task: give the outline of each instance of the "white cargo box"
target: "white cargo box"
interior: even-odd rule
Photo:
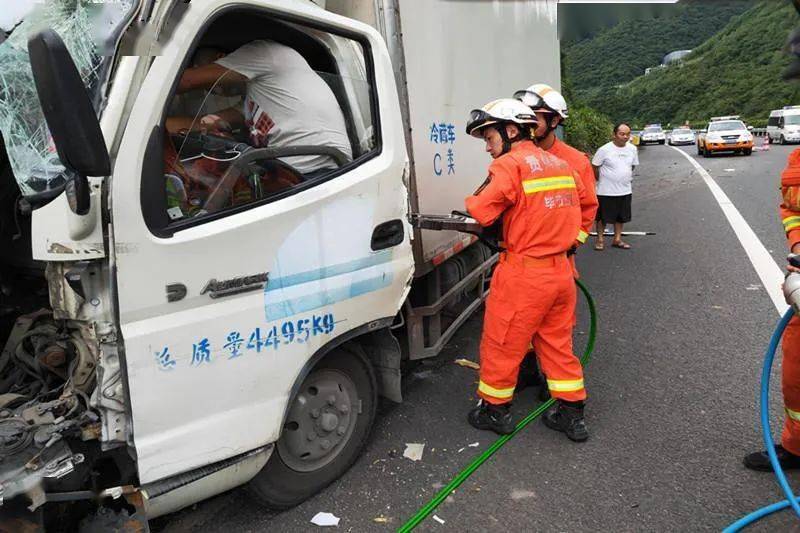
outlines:
[[[325,4],[328,10],[361,20],[379,29],[384,36],[392,56],[407,129],[407,143],[412,165],[409,185],[412,211],[429,214],[445,214],[464,209],[464,201],[485,179],[490,157],[485,151],[483,141],[466,135],[465,126],[469,111],[497,98],[510,97],[515,91],[536,83],[547,83],[560,90],[560,57],[557,30],[557,0],[516,2],[459,2],[448,0],[360,2],[356,0],[330,0]],[[416,276],[422,275],[475,239],[465,234],[443,231],[418,231],[415,237]]]

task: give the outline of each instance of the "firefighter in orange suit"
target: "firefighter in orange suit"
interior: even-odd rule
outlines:
[[[794,316],[790,321],[783,335],[782,390],[784,399],[785,419],[781,442],[775,450],[783,470],[800,469],[800,318]],[[800,254],[800,149],[796,149],[789,156],[788,163],[781,176],[782,202],[780,206],[780,214],[791,252]],[[744,459],[745,466],[753,470],[773,471],[766,451],[749,453]],[[796,272],[800,272],[798,268],[788,264],[787,269]]]
[[[466,199],[466,209],[482,226],[490,226],[502,216],[504,250],[492,278],[490,294],[487,299],[480,349],[480,380],[478,390],[481,401],[468,415],[468,422],[478,429],[489,429],[501,434],[512,433],[515,427],[509,408],[514,392],[520,364],[532,339],[552,396],[558,400],[556,406],[544,416],[547,427],[566,433],[571,440],[582,441],[588,438],[583,412],[586,395],[581,364],[572,351],[572,319],[576,298],[576,288],[567,252],[573,246],[581,218],[579,199],[582,186],[566,163],[535,146],[530,137],[530,129],[537,124],[532,110],[516,99],[499,99],[471,112],[467,133],[485,140],[487,150],[494,159],[489,168],[489,176],[475,194]]]
[[[554,133],[559,124],[563,124],[568,119],[568,107],[565,98],[556,90],[545,84],[534,84],[525,89],[515,92],[514,97],[532,109],[536,116],[538,124],[532,132],[537,146],[567,163],[577,175],[583,186],[583,192],[579,198],[581,210],[581,220],[580,227],[576,229],[574,248],[576,250],[585,243],[594,224],[598,203],[595,191],[595,176],[589,157],[584,153],[563,142]],[[543,386],[544,382],[539,372],[532,344],[528,354],[523,362],[517,387],[518,391],[528,386]],[[575,278],[579,279],[579,273],[576,266],[574,253],[570,257]],[[540,398],[545,399],[547,394],[545,389],[540,389]],[[577,315],[573,313],[573,328],[577,321]]]

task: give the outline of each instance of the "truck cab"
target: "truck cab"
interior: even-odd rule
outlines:
[[[474,236],[454,231],[426,232],[410,223],[421,210],[450,213],[485,179],[486,153],[455,125],[471,108],[530,84],[527,72],[538,71],[546,83],[560,85],[555,1],[529,6],[523,18],[514,6],[460,7],[449,2],[399,8],[398,3],[329,2],[325,8],[307,0],[52,2],[31,1],[31,10],[0,46],[0,69],[15,73],[0,80],[0,114],[3,220],[1,236],[9,251],[0,261],[0,307],[5,345],[0,362],[0,492],[4,527],[41,525],[108,512],[142,522],[248,482],[255,499],[277,510],[298,504],[335,480],[356,460],[374,423],[379,396],[400,402],[402,366],[435,354],[484,300],[495,255]],[[470,26],[475,17],[487,21],[486,38],[506,38],[508,55],[494,60],[517,77],[501,80],[474,71],[475,60],[456,41],[424,53],[433,23],[423,12]],[[226,57],[239,63],[200,87],[186,81],[199,69]],[[260,113],[265,98],[283,98],[307,122],[291,125],[276,112]],[[291,72],[278,71],[287,59],[264,64],[265,50],[291,58]],[[266,42],[255,63],[241,50]],[[531,24],[539,28],[534,39],[542,54],[529,54]],[[312,85],[316,99],[302,100],[302,88]],[[431,76],[446,65],[453,76]],[[241,75],[238,83],[227,83],[232,71]],[[298,81],[294,91],[279,81]],[[464,38],[456,24],[448,32]]]

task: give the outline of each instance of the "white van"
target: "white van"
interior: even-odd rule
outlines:
[[[800,105],[794,105],[790,106],[785,106],[779,110],[774,110],[770,112],[767,128],[767,134],[772,142],[776,142],[780,144],[784,144],[788,142],[800,142]]]

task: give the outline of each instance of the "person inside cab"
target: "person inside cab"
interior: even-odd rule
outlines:
[[[189,188],[207,188],[214,191],[215,184],[228,170],[243,148],[272,148],[277,150],[298,147],[309,148],[303,155],[278,157],[279,165],[269,165],[272,174],[280,174],[282,178],[257,185],[244,183],[242,179],[232,180],[224,194],[215,196],[214,205],[205,205],[208,198],[195,199],[195,203],[202,204],[201,211],[207,212],[256,200],[263,190],[289,186],[326,174],[352,159],[352,150],[345,123],[345,117],[330,87],[311,67],[302,55],[291,47],[270,40],[257,40],[248,43],[228,54],[213,48],[201,48],[195,55],[194,64],[182,73],[175,93],[183,94],[196,90],[204,91],[203,104],[214,94],[238,93],[245,95],[241,103],[200,115],[206,106],[201,105],[196,116],[171,116],[165,121],[169,136],[195,131],[232,141],[219,154],[209,154],[205,148],[202,157],[187,163],[182,140],[166,150],[167,167],[183,166],[194,182]],[[339,158],[328,155],[325,149],[313,154],[315,146],[335,150]],[[176,203],[167,181],[168,195]]]

